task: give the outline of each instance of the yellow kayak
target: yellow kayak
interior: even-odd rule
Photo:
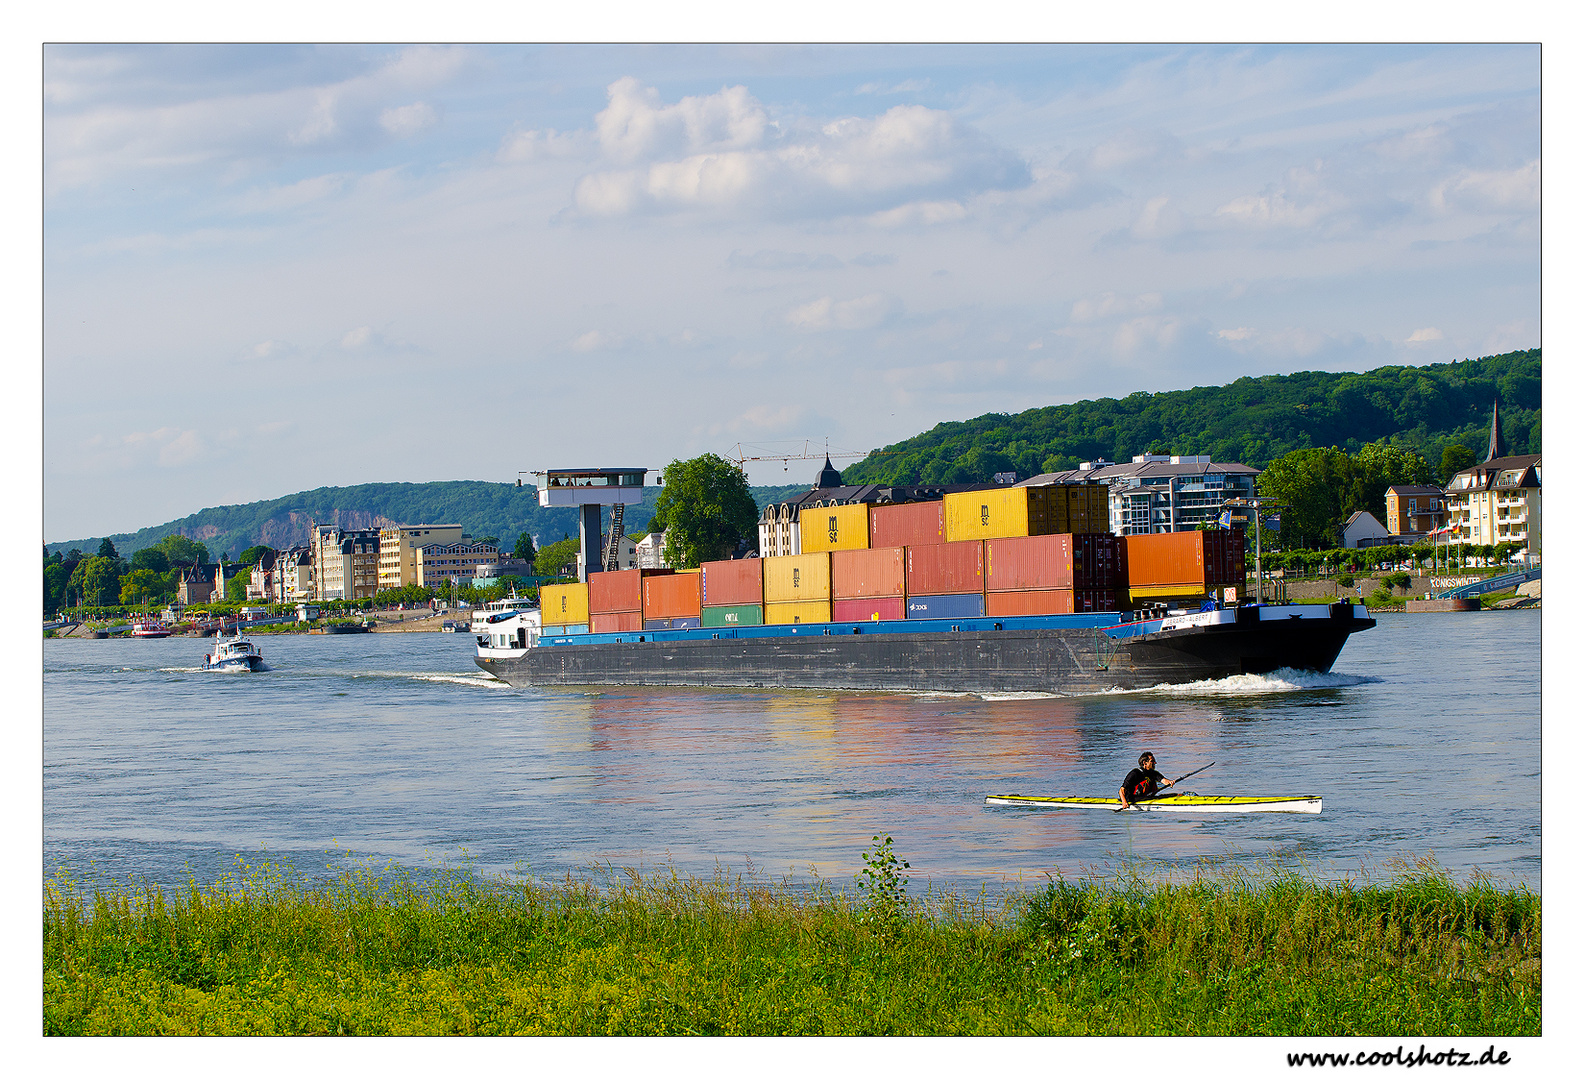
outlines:
[[[1185,813],[1235,813],[1272,812],[1318,814],[1322,808],[1322,797],[1317,795],[1202,795],[1191,792],[1165,794],[1133,803],[1134,810]],[[1018,794],[988,795],[984,803],[989,806],[1009,806],[1033,809],[1103,809],[1118,811],[1123,804],[1116,798],[1069,796],[1029,796]]]

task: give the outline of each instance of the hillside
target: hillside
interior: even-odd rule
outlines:
[[[1354,452],[1367,443],[1385,438],[1438,463],[1444,446],[1458,441],[1483,458],[1494,396],[1500,401],[1504,434],[1510,454],[1541,452],[1541,352],[1534,349],[1425,367],[1382,367],[1362,374],[1313,372],[1240,379],[1224,386],[1092,400],[939,424],[930,431],[887,447],[842,471],[845,483],[988,483],[996,472],[1015,471],[1022,477],[1074,467],[1083,460],[1125,462],[1140,453],[1208,454],[1216,461],[1237,461],[1258,468],[1295,449],[1332,445]]]

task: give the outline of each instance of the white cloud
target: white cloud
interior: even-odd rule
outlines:
[[[336,173],[306,178],[291,184],[252,190],[235,201],[237,208],[244,213],[273,212],[293,209],[329,198],[339,193],[353,177],[346,173]]]
[[[870,215],[866,220],[871,225],[883,228],[894,228],[918,225],[935,225],[961,221],[967,217],[967,209],[958,201],[918,201]]]
[[[1478,211],[1498,211],[1531,210],[1539,206],[1541,177],[1539,162],[1537,158],[1514,170],[1481,171],[1465,170],[1438,185],[1431,192],[1430,201],[1435,210],[1444,211],[1456,208]]]
[[[1299,327],[1291,327],[1269,332],[1248,326],[1215,331],[1216,338],[1225,343],[1238,353],[1274,359],[1288,360],[1313,356],[1329,346],[1338,347],[1339,341],[1320,332]]]
[[[553,129],[516,129],[503,138],[496,152],[496,160],[503,163],[543,160],[549,158],[566,158],[587,153],[590,143],[589,138],[581,133],[561,133]]]
[[[1136,239],[1158,239],[1174,235],[1181,231],[1183,226],[1181,213],[1177,210],[1169,196],[1162,195],[1150,199],[1132,227],[1132,233]]]
[[[1257,332],[1254,328],[1246,327],[1238,327],[1217,331],[1217,336],[1228,341],[1240,342],[1249,340],[1255,336]]]
[[[370,327],[362,326],[347,332],[341,339],[341,348],[351,351],[361,349],[368,345],[373,333]]]
[[[1070,317],[1073,322],[1083,323],[1123,315],[1137,315],[1161,309],[1163,299],[1161,293],[1150,293],[1128,296],[1108,292],[1095,297],[1081,299],[1075,302],[1071,310]]]
[[[380,114],[379,123],[382,128],[399,138],[406,138],[418,133],[434,125],[438,119],[434,109],[424,102],[416,102],[409,105],[384,109]]]
[[[1418,344],[1443,340],[1443,332],[1435,327],[1428,327],[1415,330],[1406,340],[1410,344]]]
[[[921,93],[929,89],[932,84],[930,79],[913,78],[894,84],[889,84],[881,82],[868,82],[858,87],[855,92],[859,94],[872,95],[888,95]]]
[[[608,105],[594,119],[601,150],[614,160],[632,162],[644,157],[705,150],[725,151],[758,145],[767,125],[766,112],[742,85],[723,89],[714,95],[685,97],[675,105],[661,105],[657,89],[643,87],[639,80],[628,75],[608,86]]]
[[[836,301],[827,296],[796,307],[787,314],[786,321],[798,329],[810,331],[872,329],[886,320],[897,308],[896,300],[879,293],[844,301]]]
[[[591,330],[573,339],[569,344],[569,348],[577,352],[591,352],[607,348],[619,343],[620,338],[595,330]]]
[[[1130,358],[1145,349],[1167,350],[1176,345],[1181,335],[1182,323],[1173,317],[1147,316],[1126,321],[1115,330],[1112,339],[1112,349],[1119,357]]]
[[[123,464],[129,466],[149,461],[162,468],[178,467],[197,461],[206,455],[206,444],[196,430],[163,427],[149,432],[134,432],[122,437],[121,445]]]

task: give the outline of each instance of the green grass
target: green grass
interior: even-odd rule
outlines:
[[[75,898],[69,880],[50,882],[44,900],[44,1031],[56,1035],[227,1034],[826,1034],[1539,1035],[1540,898],[1524,889],[1500,889],[1484,878],[1460,886],[1432,864],[1383,882],[1320,883],[1289,872],[1203,875],[1175,884],[1122,875],[1008,896],[906,895],[907,880],[886,843],[865,860],[871,872],[854,893],[718,875],[709,879],[605,871],[556,882],[483,881],[460,873],[354,872],[329,885],[313,886],[266,864],[171,896],[151,887]]]

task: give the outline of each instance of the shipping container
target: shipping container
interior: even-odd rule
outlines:
[[[541,636],[564,636],[588,633],[590,627],[586,624],[542,626]]]
[[[590,614],[634,611],[642,611],[643,603],[642,580],[648,577],[670,575],[675,571],[668,569],[635,569],[619,571],[597,572],[588,575],[589,600]]]
[[[1117,591],[1108,589],[1044,589],[1010,592],[987,593],[985,599],[985,613],[987,617],[1006,617],[1046,615],[1118,610]]]
[[[943,619],[979,617],[985,615],[985,596],[980,593],[963,593],[950,595],[910,596],[907,600],[907,619]]]
[[[837,599],[832,600],[832,622],[848,622],[901,620],[906,617],[906,602],[902,596]]]
[[[900,546],[856,551],[838,551],[831,554],[831,593],[833,600],[887,597],[901,598],[905,593],[905,549]]]
[[[1153,590],[1142,595],[1167,596],[1194,596],[1203,594],[1217,586],[1242,585],[1245,579],[1243,530],[1233,529],[1131,535],[1126,537],[1126,580],[1131,594],[1138,590]]]
[[[950,542],[1067,533],[1109,532],[1106,486],[1098,484],[1068,484],[993,489],[947,494],[943,499],[946,541]]]
[[[547,625],[587,624],[589,617],[589,586],[583,583],[560,585],[544,585],[540,587],[540,603],[543,623]]]
[[[1123,585],[1121,541],[1110,534],[1083,533],[997,539],[986,541],[986,592],[1018,591],[1036,589],[1115,589]]]
[[[701,602],[700,597],[701,574],[685,572],[676,574],[647,577],[643,579],[644,613],[647,625],[650,619],[667,619],[680,617],[697,619],[700,615]]]
[[[827,623],[831,621],[831,605],[829,601],[767,603],[764,607],[764,618],[767,625]]]
[[[701,627],[701,619],[697,617],[671,617],[667,618],[645,619],[643,625],[645,630],[667,630],[693,629]]]
[[[758,604],[734,605],[706,607],[702,608],[702,626],[709,628],[744,626],[755,626],[764,624],[763,607]]]
[[[830,552],[766,558],[760,560],[763,565],[765,604],[811,601],[830,601]]]
[[[984,592],[984,543],[977,541],[972,542],[914,546],[906,549],[906,593],[907,597]]]
[[[594,612],[590,615],[589,629],[591,633],[608,633],[638,631],[642,630],[643,623],[641,611],[604,613]]]
[[[763,603],[763,571],[761,558],[704,562],[701,566],[701,606],[722,607]]]
[[[875,505],[870,508],[870,547],[875,548],[940,544],[946,542],[944,509],[941,501]]]
[[[869,508],[867,504],[850,504],[838,506],[806,506],[801,509],[799,519],[801,549],[803,553],[863,549],[870,547],[869,526]]]

